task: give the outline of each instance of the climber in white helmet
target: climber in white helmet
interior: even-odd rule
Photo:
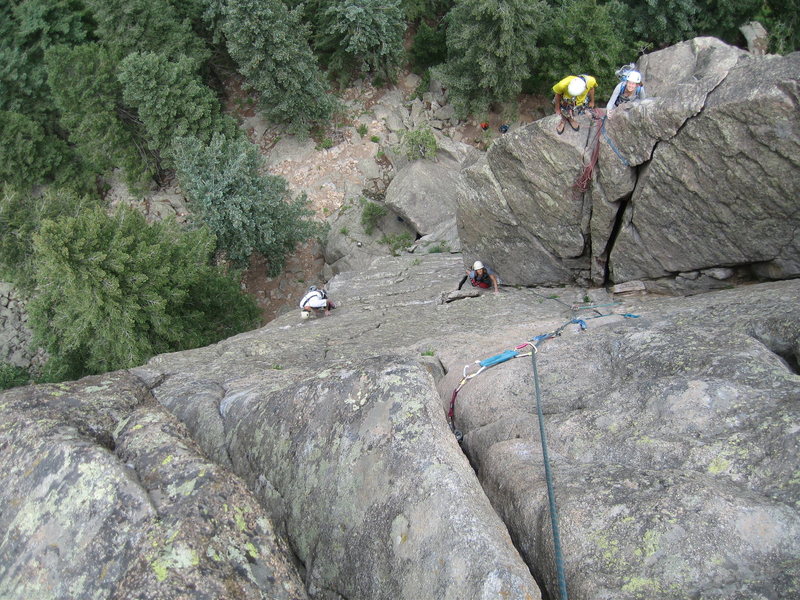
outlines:
[[[471,269],[466,269],[466,274],[461,280],[457,289],[460,290],[465,282],[469,279],[472,286],[487,289],[493,286],[495,294],[499,293],[498,280],[493,270],[485,266],[480,260],[474,262]]]
[[[578,131],[580,126],[575,117],[576,108],[580,113],[586,105],[593,109],[595,105],[595,89],[598,83],[594,77],[585,74],[577,76],[567,76],[552,87],[555,94],[554,100],[555,114],[561,117],[557,123],[556,130],[560,136],[565,130],[565,122],[569,124],[574,131]]]
[[[328,296],[325,290],[313,285],[309,287],[307,292],[301,300],[299,304],[301,311],[301,318],[306,319],[310,317],[313,311],[317,313],[322,313],[326,316],[330,314],[330,310],[336,308],[333,302]]]
[[[631,70],[624,74],[624,78],[615,88],[607,105],[607,111],[610,111],[621,104],[636,100],[641,100],[645,98],[645,92],[642,77],[640,72]]]

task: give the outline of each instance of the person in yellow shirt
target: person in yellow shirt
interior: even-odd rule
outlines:
[[[563,134],[565,123],[569,123],[573,130],[578,131],[580,126],[576,120],[574,112],[576,107],[583,107],[588,103],[589,108],[595,108],[595,89],[598,83],[594,77],[587,75],[574,76],[570,75],[561,80],[552,88],[555,94],[554,102],[555,108],[555,114],[561,116],[556,128],[558,135]]]

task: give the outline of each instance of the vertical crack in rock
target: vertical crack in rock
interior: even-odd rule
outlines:
[[[621,230],[627,209],[631,202],[631,198],[634,192],[632,192],[619,200],[619,205],[615,217],[614,224],[607,240],[605,248],[599,257],[593,258],[597,263],[602,265],[603,271],[603,285],[609,284],[610,280],[609,265],[611,261],[611,254],[618,236]],[[633,226],[633,220],[631,214],[631,226]]]

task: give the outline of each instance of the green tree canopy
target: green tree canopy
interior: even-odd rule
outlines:
[[[618,82],[614,73],[622,65],[636,59],[632,34],[626,27],[626,8],[616,0],[600,3],[595,0],[560,0],[551,11],[541,41],[542,48],[536,66],[534,78],[538,90],[550,94],[550,88],[567,75],[590,74],[598,79],[598,96],[609,96]]]
[[[312,237],[320,232],[319,225],[307,219],[312,213],[306,208],[304,196],[290,200],[285,179],[276,176],[260,175],[261,158],[255,146],[248,141],[240,138],[230,139],[216,133],[210,143],[206,144],[194,138],[182,138],[176,145],[176,160],[178,177],[182,188],[192,202],[192,209],[216,234],[219,247],[236,266],[247,266],[251,253],[258,252],[268,260],[270,274],[275,275],[281,271],[287,254],[293,251],[297,243]]]
[[[92,196],[85,196],[69,191],[48,189],[42,194],[25,193],[6,185],[0,191],[0,279],[13,283],[19,289],[30,292],[34,286],[34,276],[32,263],[33,247],[33,236],[45,220],[74,216],[100,205],[100,200]]]
[[[165,166],[171,166],[173,139],[184,136],[193,136],[207,142],[215,132],[233,133],[237,127],[231,118],[223,115],[218,101],[211,89],[207,87],[195,73],[193,60],[182,57],[172,62],[164,54],[150,53],[131,53],[120,64],[118,77],[123,87],[123,98],[126,104],[136,109],[146,131],[150,148],[160,153],[162,159],[166,159]]]
[[[261,94],[261,106],[266,117],[276,122],[290,123],[296,131],[306,131],[314,125],[328,121],[336,104],[327,94],[326,86],[314,56],[309,47],[307,29],[300,21],[300,13],[296,10],[290,12],[280,0],[229,0],[227,4],[226,17],[223,27],[226,36],[228,51],[249,83]]]
[[[110,48],[115,59],[120,60],[131,52],[158,52],[173,60],[183,57],[192,61],[196,69],[208,58],[209,52],[203,40],[194,33],[189,19],[181,19],[173,6],[166,0],[84,0],[90,9],[97,24],[96,35]]]
[[[144,138],[145,131],[135,112],[125,107],[122,100],[122,86],[117,79],[117,62],[112,59],[108,50],[97,44],[86,44],[73,47],[57,46],[48,50],[45,57],[53,101],[60,113],[60,123],[69,133],[69,140],[75,145],[75,149],[95,173],[105,174],[116,168],[123,169],[126,181],[133,187],[141,186],[157,173],[157,157],[150,151]]]
[[[254,326],[257,311],[253,300],[242,294],[236,281],[208,264],[214,245],[213,235],[205,228],[185,232],[173,220],[148,225],[142,215],[133,209],[121,208],[110,217],[103,208],[97,207],[72,217],[44,221],[34,237],[34,265],[37,292],[29,306],[34,343],[42,345],[51,355],[50,377],[71,378],[139,365],[155,354],[209,344]]]
[[[86,41],[91,35],[91,25],[85,7],[76,0],[26,0],[22,2],[13,3],[13,8],[6,3],[0,11],[0,19],[3,23],[0,27],[0,109],[16,111],[32,117],[47,129],[54,118],[44,66],[44,53],[51,46],[61,44],[77,44]]]
[[[537,45],[548,4],[539,0],[456,0],[455,5],[447,15],[447,62],[433,72],[449,90],[451,101],[459,116],[487,111],[491,103],[511,100],[521,91],[522,83],[529,76],[538,52]]]
[[[29,189],[36,184],[56,182],[65,186],[77,174],[78,168],[66,143],[52,134],[48,134],[40,124],[27,116],[16,112],[0,111],[0,182],[9,183],[22,189]]]
[[[322,14],[318,32],[317,49],[331,52],[333,57],[329,63],[330,67],[336,70],[347,70],[349,66],[357,73],[374,73],[391,80],[403,55],[403,37],[406,27],[400,0],[332,0]]]

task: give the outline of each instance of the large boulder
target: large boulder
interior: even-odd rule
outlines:
[[[328,229],[324,244],[325,268],[322,274],[326,280],[339,273],[351,271],[359,271],[369,267],[376,258],[392,254],[392,241],[397,240],[410,247],[417,238],[416,230],[384,203],[376,203],[386,211],[383,216],[377,219],[373,231],[367,233],[362,222],[362,216],[368,200],[363,197],[359,201],[351,200],[346,202],[327,219]]]
[[[800,350],[800,330],[796,318],[800,287],[797,281],[682,299],[665,299],[625,307],[638,317],[586,319],[587,330],[542,342],[536,359],[554,480],[570,598],[705,598],[734,599],[795,597],[800,591],[800,531],[797,422],[800,415],[800,378],[796,369]],[[531,359],[527,357],[489,371],[466,383],[456,399],[455,423],[464,436],[464,447],[490,498],[537,577],[556,591],[553,547],[547,526],[530,527],[549,519]],[[452,372],[439,383],[443,397],[458,384],[461,372],[447,363]]]
[[[800,120],[798,113],[800,70],[800,52],[784,57],[749,58],[740,60],[706,98],[701,114],[686,121],[679,134],[666,143],[657,143],[645,168],[640,172],[636,189],[622,219],[622,226],[608,260],[612,280],[648,279],[715,266],[751,266],[759,276],[776,279],[800,276],[800,239],[796,233],[800,224],[796,203],[800,193]],[[683,80],[691,78],[691,72],[686,71]]]
[[[797,200],[800,195],[800,140],[797,105],[800,55],[756,57],[711,38],[698,38],[643,57],[638,67],[644,74],[649,98],[611,111],[604,121],[600,112],[580,116],[581,131],[555,135],[556,117],[548,117],[498,139],[480,160],[463,171],[468,189],[458,199],[458,232],[465,253],[486,258],[508,283],[527,285],[585,282],[603,283],[647,279],[652,287],[682,287],[725,286],[730,282],[700,275],[703,270],[727,267],[735,275],[780,279],[800,275]],[[587,177],[597,143],[598,157],[590,184]]]
[[[277,536],[264,510],[239,478],[205,458],[182,424],[155,402],[140,380],[125,372],[64,384],[23,388],[3,393],[0,405],[0,530],[0,597],[9,599],[114,598],[164,599],[185,597],[189,589],[193,598],[263,598],[300,599],[308,597],[284,541]]]
[[[396,174],[386,190],[385,203],[406,221],[421,236],[432,234],[443,222],[451,220],[455,217],[457,199],[460,193],[461,183],[460,164],[450,159],[441,159],[437,161],[426,159],[419,159],[411,163]]]

